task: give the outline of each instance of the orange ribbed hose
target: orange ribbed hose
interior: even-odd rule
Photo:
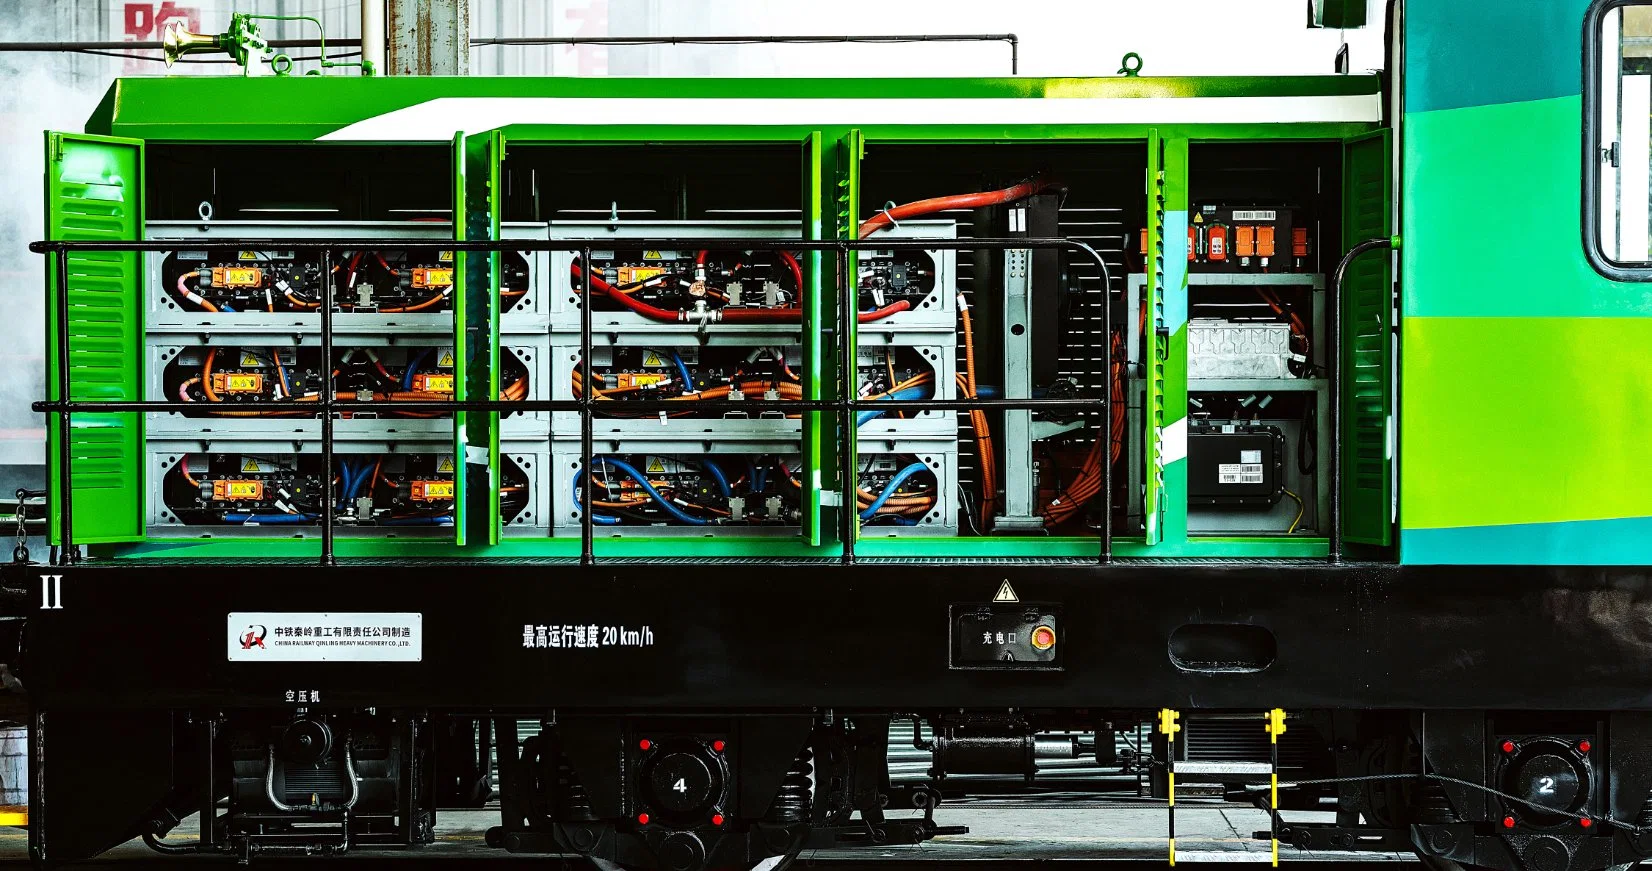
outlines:
[[[1034,179],[1000,190],[938,197],[912,202],[879,212],[862,223],[858,230],[858,238],[863,238],[900,220],[918,217],[952,209],[969,209],[1002,204],[1023,199],[1054,185],[1054,181],[1041,178]]]

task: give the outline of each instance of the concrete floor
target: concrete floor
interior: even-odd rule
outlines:
[[[1162,803],[1144,799],[1076,797],[1068,802],[987,800],[943,805],[935,817],[938,824],[969,826],[969,834],[940,837],[921,845],[848,851],[819,851],[805,856],[815,860],[859,859],[901,862],[907,860],[1165,860],[1167,853],[1166,810]],[[1252,808],[1213,800],[1179,800],[1176,815],[1178,853],[1214,851],[1266,861],[1269,842],[1251,840],[1250,833],[1267,828],[1267,815]],[[507,854],[487,847],[483,840],[486,829],[498,823],[497,810],[439,812],[436,843],[415,854],[430,859],[468,860],[506,858]],[[1307,853],[1282,845],[1281,861],[1387,860],[1410,863],[1412,856],[1388,854]],[[17,829],[0,829],[0,868],[27,860],[25,833]],[[118,847],[97,864],[129,865],[157,857],[140,841]],[[168,841],[186,841],[196,836],[194,817],[169,834]],[[1288,814],[1290,820],[1329,821],[1330,814]]]

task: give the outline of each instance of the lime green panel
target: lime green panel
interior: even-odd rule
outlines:
[[[875,95],[880,98],[936,99],[957,98],[1062,98],[1276,97],[1373,95],[1380,91],[1380,79],[1374,75],[1353,76],[1065,78],[961,78],[773,79],[725,78],[334,77],[251,78],[223,76],[119,79],[89,123],[88,129],[150,139],[225,140],[312,140],[369,118],[442,98],[528,98],[532,97],[850,99]],[[250,106],[259,106],[258,113],[178,111],[180,106]],[[463,125],[472,130],[491,129],[510,121]],[[1280,127],[1261,117],[1254,126],[1264,131]],[[786,139],[801,138],[807,129],[785,130]],[[435,138],[446,138],[455,125],[447,123]],[[1049,134],[1026,124],[1030,134],[1042,138]]]
[[[1145,368],[1144,442],[1145,486],[1143,511],[1146,543],[1153,544],[1162,538],[1164,444],[1162,436],[1165,420],[1166,358],[1169,350],[1162,346],[1157,337],[1164,318],[1164,288],[1166,279],[1167,247],[1165,225],[1167,208],[1164,163],[1164,141],[1155,129],[1148,138],[1147,187],[1149,218],[1147,224],[1149,261],[1146,276],[1147,334],[1143,336],[1143,361]]]
[[[1581,199],[1581,98],[1570,97],[1408,114],[1403,142],[1406,179],[1403,201],[1404,314],[1408,316],[1652,317],[1652,285],[1613,283],[1595,273],[1583,256],[1579,216]]]
[[[1338,303],[1343,309],[1343,353],[1338,365],[1342,391],[1343,423],[1340,479],[1342,486],[1342,527],[1346,541],[1386,546],[1392,542],[1392,506],[1390,438],[1392,399],[1392,257],[1387,250],[1368,252],[1348,268]],[[1344,147],[1343,251],[1364,240],[1392,236],[1392,150],[1389,130],[1350,140]]]
[[[864,158],[866,137],[861,130],[851,130],[838,141],[834,199],[834,216],[833,239],[857,239],[860,214],[861,163]],[[821,367],[832,381],[854,396],[856,373],[852,370],[842,372],[842,349],[856,347],[858,320],[854,305],[842,312],[838,289],[844,282],[853,282],[856,271],[856,254],[850,251],[843,262],[846,275],[840,276],[836,259],[830,271],[831,302],[823,307],[830,317],[840,319],[844,326],[839,345]],[[813,477],[822,480],[836,480],[840,501],[834,513],[853,512],[857,504],[855,497],[856,480],[842,480],[840,450],[854,457],[858,450],[856,439],[857,429],[851,420],[834,414],[832,427],[839,436],[835,441],[836,449],[827,459],[833,464],[831,469],[813,470]],[[841,514],[835,517],[834,529],[841,529]],[[859,522],[852,525],[858,533]]]
[[[498,254],[455,253],[461,285],[455,295],[456,398],[498,398]],[[456,414],[456,473],[461,475],[455,520],[457,542],[498,544],[500,521],[498,482],[498,414],[494,412]],[[479,135],[457,137],[455,144],[456,180],[454,208],[461,218],[453,223],[458,240],[490,240],[498,238],[500,220],[496,199],[503,146],[502,136],[496,131]]]
[[[1624,365],[1585,365],[1593,353],[1642,353],[1652,346],[1652,319],[1468,318],[1410,318],[1401,325],[1405,360],[1401,393],[1403,524],[1404,529],[1478,526],[1652,516],[1652,464],[1647,461],[1647,409],[1652,407],[1652,367]]]
[[[806,289],[801,293],[805,301],[803,317],[804,367],[807,399],[822,399],[820,362],[824,353],[821,252],[809,251],[804,256]],[[802,489],[803,537],[809,546],[819,546],[822,542],[820,497],[815,475],[809,470],[818,469],[824,454],[822,437],[828,434],[826,416],[820,412],[808,412],[803,417],[804,485]],[[802,207],[802,237],[807,240],[822,240],[824,231],[824,199],[823,136],[817,130],[803,140],[801,163]]]
[[[965,541],[948,538],[866,538],[857,543],[857,555],[869,558],[903,558],[980,560],[1003,559],[1096,559],[1100,552],[1097,538],[1044,538],[999,536]],[[578,539],[507,539],[494,548],[464,548],[444,540],[364,539],[338,538],[335,549],[341,558],[440,558],[445,557],[578,560],[580,548]],[[602,542],[602,558],[699,558],[724,557],[836,559],[840,551],[833,547],[800,554],[795,538],[696,537],[610,540]],[[1194,559],[1324,557],[1328,550],[1325,538],[1235,537],[1231,538],[1200,538],[1185,542],[1147,545],[1139,538],[1114,540],[1114,556]],[[95,553],[100,557],[135,559],[189,559],[286,558],[312,560],[315,553],[315,537],[250,540],[163,539],[144,544],[100,546]]]
[[[72,375],[68,399],[75,401],[141,401],[143,356],[142,259],[136,252],[83,252],[67,256],[68,345]],[[47,133],[46,234],[58,241],[137,241],[143,237],[143,143],[102,136]],[[144,535],[144,478],[142,416],[131,413],[86,413],[72,416],[70,434],[73,534],[76,544],[138,540]],[[50,398],[59,399],[57,266],[54,258],[48,271],[47,372]],[[55,418],[48,429],[49,485],[56,494],[62,470],[56,465],[62,429]],[[59,542],[62,521],[54,498],[52,538]]]

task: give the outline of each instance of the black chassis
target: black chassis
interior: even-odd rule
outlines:
[[[139,833],[175,784],[177,719],[216,712],[289,709],[294,689],[320,693],[314,709],[608,720],[619,730],[640,719],[765,716],[803,736],[808,724],[928,711],[1045,712],[1059,716],[1108,711],[1262,712],[1275,707],[1327,716],[1339,760],[1357,756],[1373,722],[1396,722],[1417,737],[1430,770],[1480,784],[1495,780],[1495,742],[1506,732],[1593,735],[1597,783],[1587,812],[1632,824],[1643,818],[1652,782],[1652,578],[1644,568],[1199,562],[1097,565],[776,564],[751,562],[580,565],[554,562],[348,562],[329,568],[306,562],[103,564],[93,561],[69,567],[12,566],[0,571],[24,621],[20,667],[34,714],[30,842],[37,858],[78,859]],[[1455,814],[1363,842],[1348,828],[1292,827],[1285,839],[1320,848],[1409,842],[1420,850],[1478,865],[1511,868],[1537,844],[1579,868],[1602,867],[1652,853],[1652,837],[1615,828],[1498,831],[1507,806],[1479,790],[1448,784],[1440,788]],[[241,612],[421,612],[425,636],[421,661],[404,663],[231,663],[227,614]],[[1060,658],[1036,670],[962,667],[954,652],[954,615],[989,605],[1007,580],[1023,604],[1060,616]],[[647,645],[541,648],[525,643],[524,630],[540,624],[647,627]],[[1345,805],[1358,809],[1363,791],[1346,784]],[[1231,652],[1226,665],[1200,652]]]

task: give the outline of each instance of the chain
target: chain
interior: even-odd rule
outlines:
[[[25,564],[29,562],[30,552],[27,546],[28,533],[27,528],[27,515],[28,499],[32,498],[35,494],[25,488],[19,488],[15,493],[17,503],[14,516],[16,521],[15,540],[13,555],[14,564]]]

